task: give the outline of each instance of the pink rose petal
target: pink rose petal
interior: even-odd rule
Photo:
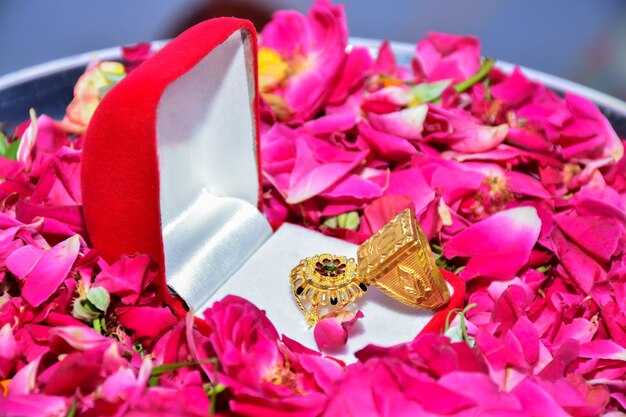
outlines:
[[[13,251],[6,259],[6,266],[17,278],[22,280],[29,274],[46,251],[47,250],[31,245],[25,245]]]
[[[540,181],[528,175],[515,171],[507,171],[505,175],[506,175],[507,186],[511,192],[544,199],[550,198],[551,194],[544,188]]]
[[[296,140],[296,156],[295,165],[289,181],[289,188],[286,192],[287,196],[286,201],[291,204],[299,203],[318,194],[337,182],[342,177],[357,166],[367,154],[363,152],[353,152],[342,150],[313,137],[305,138],[300,136]]]
[[[361,136],[376,154],[385,159],[396,162],[405,161],[409,159],[413,155],[417,154],[416,148],[407,139],[394,135],[382,132],[373,128],[366,122],[359,123],[359,131]]]
[[[522,410],[529,415],[541,415],[555,417],[570,417],[571,415],[562,409],[556,401],[545,391],[530,379],[526,379],[514,388],[512,392],[520,401]]]
[[[543,135],[537,133],[527,129],[521,128],[509,127],[507,134],[507,143],[514,145],[523,149],[531,151],[544,152],[550,151],[553,147],[546,139]]]
[[[529,319],[525,317],[520,317],[516,323],[511,329],[511,334],[514,335],[516,340],[522,348],[526,360],[530,365],[534,365],[539,360],[540,348],[540,344],[539,335],[537,329]]]
[[[340,363],[328,360],[325,358],[312,354],[300,355],[300,363],[306,371],[313,374],[318,385],[326,390],[333,388],[334,384],[341,380],[344,375],[345,369]]]
[[[415,205],[410,197],[405,195],[388,195],[375,200],[364,208],[364,214],[361,219],[360,231],[369,235],[376,233],[379,230],[387,223],[407,208],[414,209]]]
[[[102,397],[107,401],[113,403],[128,398],[128,395],[136,385],[136,378],[135,374],[131,368],[125,368],[119,370],[108,378],[102,383],[101,390]]]
[[[500,410],[505,414],[507,410],[513,410],[519,406],[514,396],[508,393],[500,391],[494,381],[485,374],[478,373],[460,372],[456,371],[445,375],[439,380],[440,384],[453,391],[464,396],[463,402],[470,400],[477,404],[476,412],[480,415],[478,410],[489,408]],[[435,413],[446,409],[442,407],[433,410]]]
[[[150,257],[146,255],[138,255],[131,257],[123,257],[115,263],[101,272],[95,279],[94,286],[102,286],[111,294],[119,296],[125,305],[132,305],[137,303],[144,289],[151,281],[151,279],[156,273],[155,265],[151,263]]]
[[[514,71],[503,81],[495,85],[491,89],[491,93],[494,97],[511,105],[516,106],[530,98],[534,92],[534,83],[529,80],[522,72],[519,67],[515,67]]]
[[[142,42],[134,45],[126,46],[122,46],[122,56],[127,72],[130,72],[147,60],[155,53],[152,50],[152,46],[150,43]]]
[[[439,383],[432,381],[425,377],[419,378],[408,378],[404,381],[406,396],[420,403],[425,410],[434,413],[450,414],[460,412],[469,409],[473,406],[477,405],[476,401],[464,392],[458,389],[452,381],[457,373],[452,371],[452,373],[442,376],[443,382]],[[465,377],[471,379],[488,379],[485,375],[477,374],[460,373],[461,378]],[[410,408],[405,408],[407,417],[412,414]],[[484,387],[478,388],[484,392]],[[495,384],[490,383],[495,389]]]
[[[163,307],[138,306],[118,309],[117,314],[122,325],[127,329],[133,332],[135,337],[140,338],[144,338],[155,339],[162,335],[165,331],[175,325],[177,321],[169,308]]]
[[[382,195],[383,191],[382,187],[375,182],[361,176],[352,174],[332,186],[322,193],[320,195],[325,198],[332,199],[357,200],[369,200],[380,197]]]
[[[344,69],[341,74],[341,77],[338,81],[328,99],[329,104],[337,105],[344,102],[350,93],[362,85],[366,77],[370,73],[374,63],[368,48],[364,47],[353,47],[347,57]]]
[[[623,361],[626,361],[626,348],[625,348],[610,340],[595,340],[580,345],[579,350],[579,355],[584,358],[607,359]]]
[[[582,318],[574,318],[571,323],[561,325],[553,342],[553,348],[558,348],[561,344],[570,339],[573,339],[583,343],[589,342],[597,332],[598,324]]]
[[[439,105],[429,104],[428,115],[424,127],[423,137],[425,142],[432,142],[444,144],[448,146],[453,150],[465,153],[473,153],[489,151],[499,145],[505,140],[508,130],[508,125],[504,124],[496,126],[488,126],[484,125],[476,118],[463,110],[457,109],[445,109]]]
[[[395,112],[379,115],[372,112],[368,117],[373,128],[392,135],[409,139],[420,139],[428,108],[424,103],[422,105],[405,109]]]
[[[268,162],[263,164],[263,171],[266,177],[285,197],[286,202],[290,204],[297,204],[317,195],[335,184],[349,172],[353,170],[366,156],[368,152],[344,150],[322,139],[302,133],[281,125],[277,124],[266,134],[262,142],[262,154],[268,158]]]
[[[17,361],[18,351],[15,338],[10,324],[6,323],[0,330],[0,380],[9,378]]]
[[[73,349],[80,351],[88,351],[95,348],[107,347],[114,343],[114,340],[104,336],[87,326],[67,326],[65,327],[56,327],[51,329],[49,333],[50,344],[54,349],[62,351],[64,350],[65,345],[67,345]]]
[[[462,164],[455,161],[450,161],[433,157],[432,159],[420,163],[420,168],[431,187],[439,191],[443,197],[446,203],[450,205],[471,193],[474,194],[481,186],[485,178],[485,174],[479,170],[469,168],[466,164]]]
[[[389,75],[394,75],[396,69],[397,63],[395,55],[391,46],[390,42],[386,40],[380,45],[374,67],[374,71],[377,73]]]
[[[80,247],[80,239],[77,234],[50,249],[44,254],[41,257],[28,275],[24,280],[22,295],[27,302],[33,306],[37,307],[50,297],[57,289],[66,277],[75,261],[78,255]]]
[[[336,114],[332,114],[320,117],[309,121],[303,124],[298,130],[314,136],[334,134],[338,132],[343,132],[353,128],[356,124],[358,119],[356,115],[351,113],[340,113]]]
[[[567,214],[563,213],[553,216],[560,229],[579,246],[587,251],[591,254],[604,262],[608,262],[613,255],[619,250],[619,242],[623,233],[620,224],[617,220],[611,218],[596,216],[581,216],[574,213]]]
[[[61,396],[54,396],[33,394],[29,395],[13,396],[5,398],[0,395],[0,409],[5,416],[36,417],[61,416],[67,415],[70,402],[68,398]]]
[[[519,207],[497,213],[469,227],[453,237],[444,246],[446,257],[451,258],[458,256],[470,258],[466,267],[460,274],[466,280],[481,276],[503,279],[513,278],[522,267],[528,262],[531,251],[537,241],[541,227],[541,222],[535,209],[531,207]]]
[[[11,397],[30,394],[34,392],[36,388],[36,383],[38,371],[43,354],[42,354],[16,372],[7,387],[8,395]]]
[[[343,311],[336,316],[327,318],[320,321],[315,325],[314,332],[315,341],[320,350],[336,348],[344,345],[347,343],[349,330],[353,327],[357,320],[363,317],[363,313],[359,310],[357,313],[353,312]]]
[[[469,36],[459,36],[440,33],[430,32],[427,37],[418,43],[416,50],[416,68],[429,81],[435,81],[445,79],[454,79],[455,82],[461,82],[470,77],[478,71],[480,67],[481,49],[480,42],[477,38]]]
[[[622,141],[606,118],[595,105],[588,99],[572,93],[566,93],[566,102],[573,115],[574,119],[573,123],[563,130],[562,134],[567,141],[562,155],[567,159],[574,157],[587,157],[596,158],[609,157],[615,162],[620,160],[624,154],[624,146]],[[581,141],[572,143],[571,137],[579,137]]]
[[[409,196],[413,200],[416,213],[420,214],[435,197],[435,191],[429,186],[421,172],[418,168],[409,168],[409,169],[393,171],[390,176],[389,185],[384,195],[402,195]]]
[[[368,95],[363,98],[361,105],[362,110],[369,114],[375,113],[384,114],[398,111],[402,108],[409,105],[413,99],[414,95],[410,88],[404,85],[394,85],[383,88]]]
[[[516,339],[508,333],[504,340],[501,340],[486,331],[480,331],[476,336],[476,344],[481,353],[487,358],[490,365],[496,370],[500,370],[505,368],[510,365],[520,368],[525,367],[525,360],[522,346],[518,343],[516,343]]]
[[[551,234],[550,238],[553,243],[555,253],[571,278],[584,292],[589,293],[596,282],[602,282],[606,280],[606,271],[590,256],[575,244],[568,240],[558,228],[554,228]]]

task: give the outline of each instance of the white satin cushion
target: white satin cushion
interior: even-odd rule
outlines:
[[[274,233],[231,278],[225,282],[200,310],[200,311],[229,294],[235,294],[247,299],[265,311],[278,331],[312,349],[317,349],[312,330],[308,325],[294,300],[289,280],[289,272],[301,259],[324,252],[352,257],[356,256],[356,245],[312,231],[296,225],[285,224]],[[364,316],[351,331],[347,345],[342,348],[326,352],[349,363],[355,360],[353,353],[371,343],[386,346],[412,340],[433,316],[433,312],[411,308],[390,298],[372,286],[363,296],[351,305],[350,309],[360,309]]]

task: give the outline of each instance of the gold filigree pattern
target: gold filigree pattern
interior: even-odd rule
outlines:
[[[416,220],[413,212],[407,209],[393,219],[365,242],[359,246],[357,253],[360,277],[366,282],[370,283],[391,297],[409,306],[433,310],[441,307],[448,302],[450,295],[445,281],[435,263],[434,258],[427,239]]]
[[[304,259],[291,271],[290,278],[294,296],[299,307],[305,315],[307,322],[311,325],[324,318],[341,311],[345,306],[359,298],[367,289],[368,285],[372,284],[389,296],[412,307],[434,310],[440,308],[448,302],[450,296],[446,283],[437,267],[427,239],[417,221],[413,212],[407,209],[397,216],[357,248],[358,266],[354,259],[328,254],[322,254]]]
[[[367,286],[359,279],[355,259],[327,254],[320,254],[303,260],[290,272],[290,280],[296,302],[305,315],[307,322],[311,325],[324,318],[341,311],[345,306],[358,298],[367,290]]]

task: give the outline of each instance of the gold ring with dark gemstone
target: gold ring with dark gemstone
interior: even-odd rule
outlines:
[[[319,320],[337,313],[350,303],[358,298],[367,291],[367,285],[358,277],[357,266],[354,259],[325,253],[303,259],[290,273],[290,281],[295,299],[310,325],[314,325]]]
[[[450,296],[446,283],[437,267],[427,239],[417,221],[414,212],[407,209],[398,215],[357,248],[358,266],[354,259],[328,254],[319,254],[302,260],[290,273],[290,280],[295,299],[310,325],[314,325],[317,321],[335,314],[364,294],[371,283],[387,295],[409,306],[422,309],[436,310],[448,303]]]

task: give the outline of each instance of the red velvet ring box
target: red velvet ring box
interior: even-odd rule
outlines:
[[[166,283],[176,291],[197,314],[228,294],[240,295],[264,310],[279,331],[311,348],[316,348],[312,332],[293,299],[288,273],[302,258],[325,252],[355,257],[356,246],[295,225],[285,224],[274,233],[261,211],[260,161],[258,140],[257,45],[256,32],[250,22],[232,18],[222,18],[204,22],[184,32],[123,80],[105,96],[93,117],[86,135],[82,169],[82,182],[85,220],[93,243],[107,261],[113,262],[124,254],[148,253],[160,264],[160,292],[178,314],[185,314],[182,303],[170,295]],[[437,313],[409,308],[372,289],[353,306],[362,310],[364,317],[343,351],[336,352],[338,357],[351,358],[352,353],[368,344],[389,345],[410,340],[421,331],[441,331],[449,311],[463,303],[464,285],[457,276],[443,271],[453,293],[451,302],[446,309]]]

